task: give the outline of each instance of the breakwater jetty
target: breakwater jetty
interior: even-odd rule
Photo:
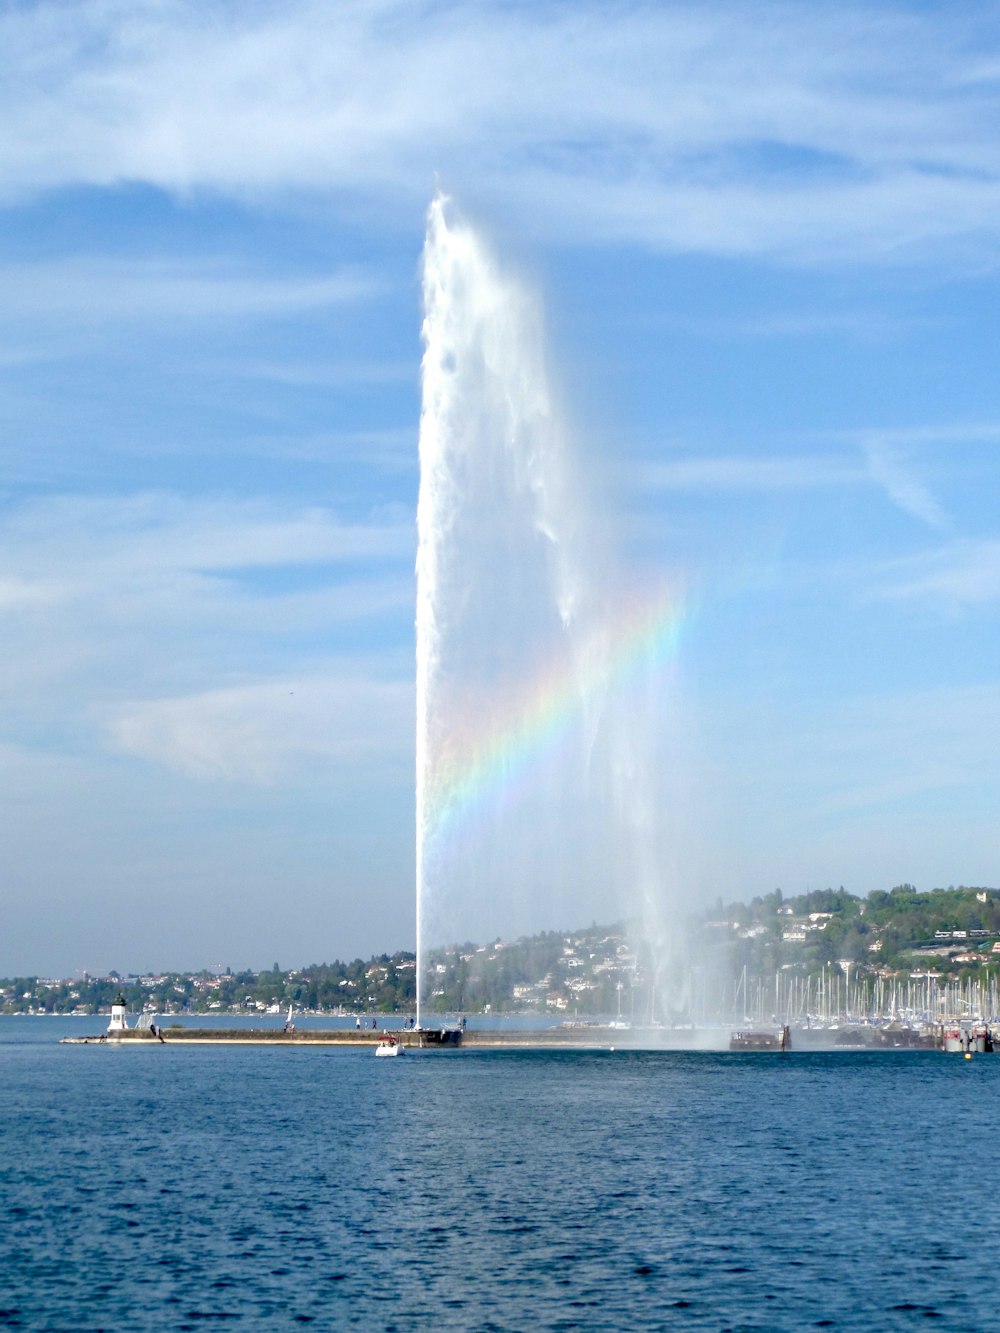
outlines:
[[[151,1029],[126,1028],[93,1035],[62,1038],[63,1044],[90,1044],[130,1046],[167,1044],[185,1046],[224,1045],[286,1047],[374,1048],[389,1033],[406,1049],[465,1049],[540,1048],[606,1049],[617,1046],[654,1044],[634,1040],[640,1034],[593,1026],[529,1030],[398,1029],[300,1029],[285,1031],[281,1029],[203,1028],[177,1026]]]
[[[152,1013],[143,1013],[132,1028],[128,1026],[126,1000],[121,991],[112,1005],[109,1025],[103,1033],[62,1038],[63,1044],[115,1046],[239,1046],[356,1048],[391,1047],[393,1055],[405,1050],[514,1049],[765,1051],[852,1049],[938,1049],[969,1054],[994,1052],[993,1032],[987,1022],[935,1024],[920,1029],[904,1024],[855,1024],[842,1027],[795,1029],[794,1043],[789,1025],[773,1030],[727,1032],[720,1028],[634,1026],[616,1022],[566,1022],[550,1028],[516,1028],[503,1025],[468,1029],[465,1017],[456,1026],[416,1027],[412,1017],[396,1027],[389,1018],[381,1028],[374,1017],[370,1026],[296,1027],[291,1008],[283,1027],[215,1026],[195,1027],[176,1022],[164,1028]]]
[[[404,1050],[519,1050],[694,1051],[755,1050],[833,1051],[901,1049],[983,1053],[994,1051],[993,1032],[987,1025],[936,1025],[925,1030],[861,1025],[837,1029],[775,1029],[773,1033],[750,1034],[767,1040],[742,1041],[743,1034],[721,1028],[673,1029],[654,1027],[621,1028],[608,1025],[581,1023],[540,1029],[494,1028],[308,1028],[238,1028],[177,1026],[113,1027],[103,1032],[62,1038],[62,1044],[127,1047],[170,1046],[262,1046],[276,1048],[374,1049],[389,1035]]]

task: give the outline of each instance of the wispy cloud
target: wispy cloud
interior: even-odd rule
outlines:
[[[0,537],[7,546],[8,567],[28,573],[60,566],[71,576],[83,571],[92,579],[117,572],[133,579],[144,571],[184,570],[202,572],[324,562],[344,562],[405,557],[411,552],[413,538],[410,517],[401,512],[370,522],[343,522],[330,508],[221,498],[190,499],[174,494],[152,492],[118,497],[56,497],[23,504],[7,515],[0,527]]]
[[[284,315],[369,299],[383,288],[376,276],[355,270],[315,276],[259,274],[226,258],[192,260],[136,259],[82,256],[54,261],[0,266],[0,285],[5,295],[0,319],[16,321],[21,329],[26,322],[57,319],[89,323],[101,319],[221,320],[238,318]]]
[[[900,443],[873,433],[862,440],[862,447],[866,456],[868,471],[873,481],[883,488],[892,503],[905,512],[934,528],[945,528],[948,522],[945,512],[919,474],[915,465]]]
[[[930,486],[926,475],[933,470],[934,477],[954,479],[963,475],[976,451],[984,451],[990,460],[1000,439],[1000,424],[992,420],[966,421],[957,420],[863,429],[845,433],[844,442],[860,450],[865,459],[869,477],[899,509],[935,529],[947,529],[953,525],[953,520]]]
[[[356,361],[320,364],[307,362],[297,363],[249,361],[222,366],[228,373],[241,378],[266,381],[290,387],[333,387],[346,385],[416,384],[418,377],[418,369],[413,362],[370,362]]]
[[[1000,423],[989,420],[967,421],[925,422],[918,425],[907,425],[864,430],[850,434],[846,438],[858,444],[863,448],[872,440],[896,449],[913,449],[931,446],[947,446],[992,445],[1000,442]]]
[[[301,462],[321,462],[327,465],[356,464],[387,477],[414,476],[417,470],[416,425],[396,428],[334,431],[314,433],[305,431],[293,434],[266,434],[243,438],[228,446],[242,458],[264,457]]]
[[[549,230],[691,250],[798,258],[890,258],[965,244],[981,257],[992,252],[1000,222],[1000,152],[994,135],[996,34],[978,13],[903,8],[640,4],[627,7],[483,4],[470,8],[422,3],[296,0],[280,9],[214,6],[212,22],[183,0],[145,7],[109,0],[99,5],[10,7],[0,21],[0,47],[6,58],[0,105],[6,129],[0,171],[8,199],[68,185],[144,181],[177,192],[318,192],[353,209],[392,196],[420,206],[436,171],[469,197],[517,198],[525,214]]]
[[[835,781],[817,806],[816,814],[874,811],[896,807],[905,809],[916,795],[938,800],[942,792],[963,792],[992,782],[995,769],[994,737],[1000,722],[1000,696],[993,684],[886,693],[842,701],[830,726],[806,739],[826,758]]]
[[[409,652],[400,668],[398,624],[408,625],[412,597],[412,529],[409,515],[391,513],[366,521],[342,521],[330,510],[259,501],[187,500],[174,494],[92,499],[66,497],[18,505],[0,521],[0,552],[7,572],[0,586],[0,610],[5,648],[0,664],[0,695],[8,737],[46,729],[57,723],[70,735],[86,727],[89,709],[127,698],[204,693],[236,679],[283,677],[335,656],[347,663],[360,652],[358,627],[366,626],[365,651],[383,641],[386,661],[408,678]]]
[[[865,476],[861,469],[835,456],[765,457],[729,456],[681,457],[637,464],[633,476],[633,483],[642,491],[759,492],[793,491],[864,484]]]
[[[635,491],[651,493],[685,492],[700,493],[758,493],[878,487],[896,507],[934,529],[947,529],[952,521],[925,477],[932,468],[935,477],[961,477],[965,469],[964,457],[979,447],[991,450],[1000,440],[1000,425],[992,421],[927,423],[916,426],[883,427],[822,434],[799,453],[683,453],[676,443],[656,458],[640,458],[629,468],[629,483]],[[831,440],[841,447],[837,453],[828,451]]]
[[[829,816],[850,814],[873,818],[893,810],[921,809],[916,797],[932,801],[943,792],[989,792],[996,777],[995,737],[1000,726],[1000,695],[993,680],[981,684],[904,689],[888,683],[878,690],[840,696],[819,709],[790,693],[780,708],[795,725],[778,726],[773,701],[764,694],[751,712],[733,713],[731,700],[715,700],[712,727],[705,723],[709,748],[719,764],[712,778],[733,792],[733,800],[784,811],[800,824],[828,830]],[[739,758],[752,752],[756,760],[749,766]]]
[[[815,309],[784,306],[755,312],[731,311],[721,314],[681,308],[662,308],[642,315],[642,327],[656,331],[663,330],[725,343],[742,340],[757,342],[763,339],[786,340],[809,338],[847,339],[862,345],[883,345],[894,341],[918,328],[937,327],[941,321],[925,315],[904,314],[859,303],[851,309]]]
[[[60,600],[61,593],[58,585],[48,582],[43,578],[30,579],[22,578],[0,578],[0,615],[27,610],[34,610],[54,603]]]
[[[980,606],[1000,600],[1000,539],[959,539],[919,555],[886,563],[880,569],[870,596],[885,600],[921,600],[952,609]]]
[[[334,677],[292,677],[206,691],[199,694],[126,703],[113,711],[104,721],[111,745],[118,750],[201,780],[269,785],[309,768],[349,765],[370,778],[373,767],[394,769],[411,757],[402,737],[412,734],[413,692],[410,681],[386,681],[343,673]]]

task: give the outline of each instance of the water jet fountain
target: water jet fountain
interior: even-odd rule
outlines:
[[[510,922],[498,908],[520,895],[525,915],[512,914],[520,931],[547,926],[626,907],[641,920],[645,939],[660,942],[663,901],[655,777],[659,667],[671,655],[681,621],[677,602],[666,596],[625,592],[611,551],[597,536],[609,526],[591,523],[578,452],[572,449],[547,368],[540,304],[528,286],[502,270],[482,239],[440,194],[429,209],[423,267],[424,306],[416,613],[416,813],[417,1023],[433,999],[427,950]]]

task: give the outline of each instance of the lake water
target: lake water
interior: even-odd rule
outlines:
[[[385,1062],[364,1050],[58,1046],[66,1019],[0,1019],[0,1167],[4,1208],[0,1242],[0,1327],[75,1333],[156,1330],[350,1328],[370,1330],[913,1329],[981,1330],[998,1327],[993,1271],[1000,1235],[994,1136],[1000,1084],[1000,1055],[964,1059],[934,1052],[743,1054],[688,1052],[424,1052]]]

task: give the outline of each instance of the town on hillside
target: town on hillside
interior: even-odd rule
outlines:
[[[997,1012],[996,993],[1000,980],[1000,889],[959,887],[921,892],[907,884],[861,897],[832,888],[785,898],[779,889],[746,903],[722,903],[676,924],[626,923],[451,946],[432,952],[426,1008],[437,1013],[539,1014],[559,1018],[676,1025],[749,1020],[829,1021],[837,1015],[858,1019],[906,1011]],[[259,972],[218,968],[194,972],[119,973],[68,978],[15,977],[0,980],[0,1014],[104,1014],[120,990],[131,1010],[165,1015],[204,1014],[278,1015],[289,1009],[318,1015],[407,1014],[415,1007],[416,964],[413,952],[389,955]]]

